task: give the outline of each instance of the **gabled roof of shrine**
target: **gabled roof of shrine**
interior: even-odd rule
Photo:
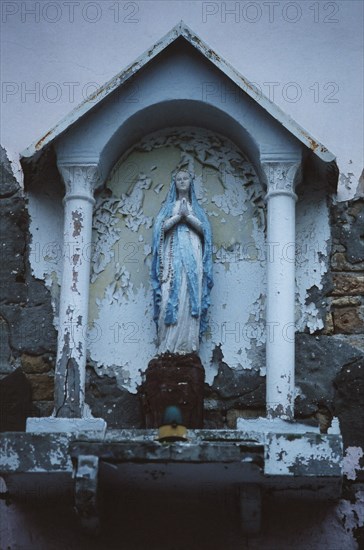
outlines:
[[[255,85],[251,83],[196,35],[182,20],[162,38],[132,63],[106,83],[80,104],[42,137],[23,151],[21,155],[25,161],[39,154],[52,142],[99,104],[118,88],[122,86],[133,76],[171,44],[181,37],[190,44],[268,113],[303,144],[317,155],[323,162],[331,162],[335,160],[335,156],[322,144],[315,139],[303,128],[264,95]]]

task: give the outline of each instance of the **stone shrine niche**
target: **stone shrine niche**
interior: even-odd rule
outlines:
[[[206,130],[188,127],[169,129],[149,135],[127,152],[115,166],[102,193],[98,196],[93,219],[93,249],[89,309],[89,359],[98,374],[115,376],[119,386],[134,392],[141,381],[141,375],[156,352],[156,329],[153,319],[152,291],[150,283],[151,247],[153,222],[168,191],[172,172],[182,164],[195,174],[195,189],[198,200],[208,214],[213,234],[214,285],[211,294],[211,305],[209,311],[209,328],[203,337],[199,354],[204,365],[207,383],[211,384],[218,370],[213,360],[214,349],[220,348],[225,362],[232,368],[263,368],[260,352],[265,340],[264,317],[265,273],[265,215],[264,192],[252,165],[229,139]]]
[[[182,22],[23,153],[24,185],[31,207],[31,265],[35,277],[44,280],[52,292],[55,325],[58,332],[53,416],[27,419],[25,433],[5,439],[5,474],[38,479],[42,472],[53,480],[56,492],[62,479],[74,483],[73,502],[86,530],[99,531],[99,508],[97,484],[106,482],[102,462],[107,462],[111,488],[124,495],[125,481],[139,485],[137,474],[143,461],[141,487],[148,481],[169,488],[168,473],[185,484],[187,467],[192,488],[209,481],[213,490],[230,490],[239,501],[239,516],[245,536],[259,531],[262,494],[291,498],[339,498],[343,463],[342,441],[336,420],[328,433],[296,419],[320,413],[323,400],[335,405],[322,356],[326,348],[341,349],[342,339],[308,335],[324,328],[329,271],[330,232],[328,202],[338,181],[334,155],[271,102]],[[153,318],[153,293],[150,275],[153,229],[156,225],[155,251],[172,251],[174,283],[183,270],[174,267],[183,254],[174,254],[177,246],[201,253],[201,241],[190,239],[183,221],[171,248],[172,234],[163,242],[158,215],[177,166],[195,174],[194,188],[201,206],[204,242],[211,242],[206,226],[212,225],[214,274],[208,330],[198,350],[211,391],[204,384],[203,369],[185,354],[187,365],[167,354],[156,367],[157,333]],[[162,445],[151,428],[159,427],[159,437],[165,439],[167,426],[190,429],[173,434],[188,436],[187,444]],[[168,260],[154,271],[155,288],[172,274]],[[186,206],[178,176],[179,221],[187,219]],[[147,430],[128,429],[141,424],[137,405],[141,396]],[[201,91],[208,82],[210,88],[229,90],[222,99]],[[255,418],[263,404],[262,387],[266,385],[266,417]],[[189,402],[185,397],[191,386],[201,398]],[[130,102],[130,84],[139,90],[138,101]],[[194,214],[201,215],[194,193],[190,194]],[[93,372],[86,373],[87,362],[103,380],[99,385]],[[195,381],[182,370],[201,370]],[[183,406],[200,415],[185,419]],[[149,373],[163,373],[171,366],[166,377],[147,378]],[[168,380],[173,369],[182,371],[181,377]],[[331,373],[343,364],[332,360]],[[203,422],[202,400],[205,396],[205,426]],[[186,261],[182,268],[199,265]],[[339,285],[343,274],[334,274]],[[148,411],[156,412],[149,423]]]

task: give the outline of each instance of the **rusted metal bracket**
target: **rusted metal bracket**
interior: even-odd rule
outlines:
[[[80,519],[81,526],[87,533],[98,534],[100,530],[100,525],[98,507],[98,483],[99,461],[99,457],[92,455],[79,455],[76,460],[76,467],[74,473],[75,484],[74,493],[74,502],[76,510]]]

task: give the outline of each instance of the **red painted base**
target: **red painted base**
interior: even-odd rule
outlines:
[[[145,373],[145,379],[139,389],[139,394],[141,398],[145,419],[145,428],[158,428],[163,422],[163,415],[166,407],[174,405],[180,408],[184,425],[188,428],[203,428],[203,402],[205,373],[200,359],[196,354],[180,355],[164,354],[151,360]]]

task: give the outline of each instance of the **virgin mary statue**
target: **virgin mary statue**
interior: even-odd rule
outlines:
[[[201,334],[207,329],[207,313],[210,302],[210,291],[213,285],[212,270],[212,241],[211,228],[206,213],[199,204],[195,194],[192,173],[182,169],[173,176],[168,196],[155,220],[152,251],[153,256],[151,274],[154,298],[154,319],[157,325],[158,341],[158,353],[184,354],[198,351]]]

